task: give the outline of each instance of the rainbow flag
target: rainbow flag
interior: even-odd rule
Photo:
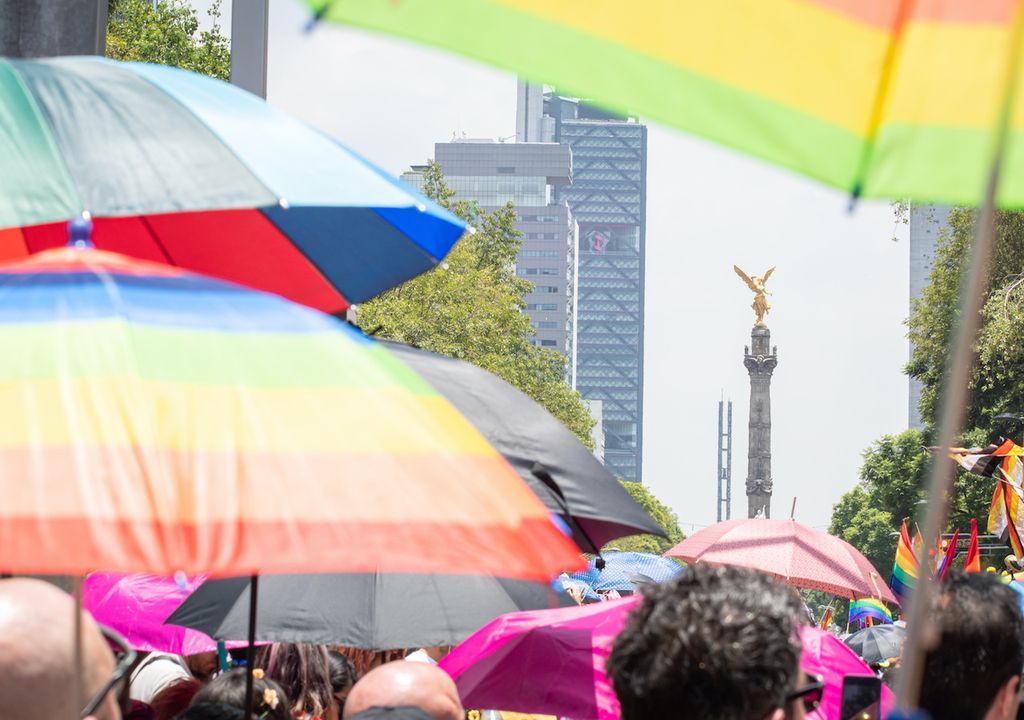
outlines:
[[[934,577],[938,580],[942,580],[950,567],[957,554],[957,545],[959,533],[959,529],[956,529],[948,543],[944,553],[935,570]]]
[[[1002,444],[974,450],[953,449],[951,457],[967,470],[975,474],[993,478],[997,481],[992,500],[988,520],[988,531],[1001,537],[1008,542],[1017,558],[1024,557],[1024,543],[1021,536],[1021,530],[1024,526],[1024,490],[1022,486],[1024,471],[1024,449],[1010,440],[1005,440]]]
[[[901,527],[900,537],[898,542],[890,584],[891,588],[902,603],[908,596],[910,591],[914,588],[918,574],[918,565],[913,545],[910,539],[905,519]]]
[[[980,556],[978,545],[977,530],[977,519],[971,518],[971,535],[969,547],[966,555],[964,568],[966,572],[972,572],[976,573],[981,571]]]
[[[893,620],[892,614],[881,600],[874,598],[865,598],[852,601],[850,605],[848,620],[850,624],[857,622],[863,625],[878,623],[883,624],[891,624]]]
[[[831,606],[829,606],[824,613],[819,623],[820,629],[825,630],[831,625],[833,616],[833,612]]]

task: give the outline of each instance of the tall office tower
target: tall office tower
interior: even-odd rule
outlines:
[[[947,206],[920,205],[911,207],[909,235],[910,239],[909,294],[911,309],[914,298],[920,298],[924,288],[928,283],[940,234],[947,226],[951,209]],[[909,382],[908,422],[910,428],[923,429],[924,425],[918,410],[918,405],[922,388],[921,382],[910,377]],[[914,347],[911,341],[908,350],[911,358]]]
[[[605,441],[605,465],[623,479],[640,482],[642,471],[644,266],[647,130],[636,118],[613,116],[578,99],[562,97],[549,90],[544,92],[542,105],[536,104],[537,89],[521,81],[518,89],[517,136],[561,143],[572,148],[573,183],[556,187],[555,199],[567,202],[579,226],[579,279],[577,287],[577,365],[576,386],[586,400],[601,400]]]
[[[512,202],[517,213],[515,227],[523,233],[516,269],[517,274],[532,282],[535,290],[526,297],[526,311],[536,332],[534,344],[559,350],[567,356],[568,382],[575,384],[575,299],[578,264],[576,258],[576,223],[566,203],[555,201],[555,189],[572,183],[572,156],[569,148],[555,143],[504,143],[491,140],[462,140],[435,144],[435,159],[441,166],[446,182],[456,193],[456,199],[475,200],[488,212]],[[401,178],[421,190],[423,166],[415,166]]]

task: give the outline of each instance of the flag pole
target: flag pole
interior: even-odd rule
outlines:
[[[1002,101],[993,136],[992,157],[984,198],[968,263],[961,280],[960,312],[956,324],[952,353],[942,385],[937,445],[944,450],[951,447],[965,420],[971,370],[974,363],[974,346],[980,323],[996,230],[996,199],[1017,80],[1024,10],[1017,2],[1009,41]],[[930,573],[921,572],[917,584],[911,592],[908,614],[908,635],[897,685],[897,700],[901,710],[908,711],[918,708],[927,642],[932,629],[926,616],[935,590]],[[923,543],[917,550],[919,568],[924,569],[928,546],[933,546],[948,517],[948,499],[952,489],[954,466],[943,457],[933,457],[928,478],[928,500],[924,521]]]

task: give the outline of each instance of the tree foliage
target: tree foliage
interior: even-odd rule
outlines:
[[[462,238],[451,251],[443,265],[358,307],[358,324],[373,333],[473,363],[509,382],[545,407],[589,447],[593,446],[591,435],[594,422],[580,396],[565,381],[566,361],[562,353],[530,343],[534,331],[526,314],[524,297],[532,288],[532,283],[515,275],[515,262],[521,235],[514,227],[515,211],[511,203],[487,214],[475,202],[455,200],[455,193],[445,183],[439,164],[431,161],[425,173],[425,193],[469,223],[477,231]]]
[[[905,372],[923,384],[919,410],[927,428],[923,433],[912,430],[893,436],[883,436],[866,451],[858,485],[834,507],[830,531],[859,548],[885,575],[891,567],[900,520],[915,519],[932,453],[923,448],[931,441],[938,411],[937,402],[959,310],[959,283],[974,233],[976,211],[957,207],[951,212],[948,226],[942,229],[930,277],[921,297],[913,302],[907,325],[915,349]],[[1001,413],[1024,414],[1024,212],[1000,212],[997,218],[997,233],[977,344],[977,361],[971,375],[971,399],[967,411],[966,430],[958,442],[965,446],[982,446],[1004,435],[1020,436],[1021,424],[1000,424],[994,417]],[[984,532],[994,481],[958,471],[955,479],[948,530],[955,528],[968,533],[972,516],[979,520],[980,532]],[[907,221],[910,205],[897,205],[897,220]],[[943,456],[936,461],[951,462]]]
[[[686,538],[680,527],[677,515],[673,510],[662,502],[645,486],[636,482],[628,482],[620,479],[620,482],[627,491],[668,535],[667,539],[648,534],[635,535],[615,540],[607,545],[606,550],[613,547],[619,550],[650,553],[660,555]]]
[[[997,221],[997,234],[977,345],[978,359],[971,377],[972,400],[968,408],[966,428],[984,430],[993,439],[999,434],[1023,429],[995,425],[994,416],[1004,412],[1024,414],[1024,212],[1000,212]],[[909,336],[916,348],[905,371],[924,384],[919,408],[926,423],[933,425],[937,415],[937,399],[948,353],[951,349],[954,320],[958,315],[959,278],[967,258],[977,213],[971,209],[957,208],[952,211],[948,226],[941,236],[929,282],[920,299],[914,301],[908,322]]]
[[[214,0],[208,11],[212,26],[209,30],[201,30],[197,10],[186,0],[159,0],[155,7],[150,0],[110,0],[108,11],[107,43],[106,56],[117,60],[138,61],[175,66],[227,81],[230,76],[230,48],[228,39],[220,33],[220,0]]]

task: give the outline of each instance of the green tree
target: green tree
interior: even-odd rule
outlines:
[[[108,9],[107,46],[106,55],[117,60],[138,61],[175,66],[228,81],[230,74],[230,48],[228,39],[220,33],[220,0],[214,0],[208,11],[211,22],[211,30],[201,30],[197,10],[186,0],[159,0],[155,7],[150,0],[111,0]]]
[[[1009,429],[994,425],[994,416],[1004,412],[1024,414],[1024,212],[1000,212],[997,221],[997,235],[977,345],[978,359],[971,377],[972,400],[968,407],[967,428],[984,430],[990,438]],[[937,411],[936,402],[952,337],[954,320],[959,314],[958,300],[959,280],[973,234],[976,212],[970,209],[958,208],[952,211],[948,226],[941,235],[930,279],[920,299],[914,301],[908,322],[909,336],[916,348],[906,370],[910,376],[922,381],[923,387],[919,408],[926,423],[933,426]]]
[[[475,202],[455,201],[455,193],[446,185],[439,164],[430,162],[425,172],[425,193],[463,219],[476,230],[458,241],[443,265],[360,306],[356,315],[361,326],[377,335],[409,343],[431,351],[471,362],[514,385],[546,408],[588,447],[593,447],[591,432],[594,422],[578,393],[565,382],[566,361],[562,353],[533,345],[530,340],[534,333],[526,314],[524,296],[533,288],[531,283],[515,275],[515,259],[520,243],[520,234],[514,227],[515,211],[511,203],[487,214]]]
[[[685,539],[685,535],[680,528],[677,515],[673,510],[662,502],[645,486],[636,482],[628,482],[620,479],[622,485],[637,502],[668,535],[667,539],[648,534],[635,535],[615,540],[608,544],[605,549],[615,548],[619,550],[661,554]]]

